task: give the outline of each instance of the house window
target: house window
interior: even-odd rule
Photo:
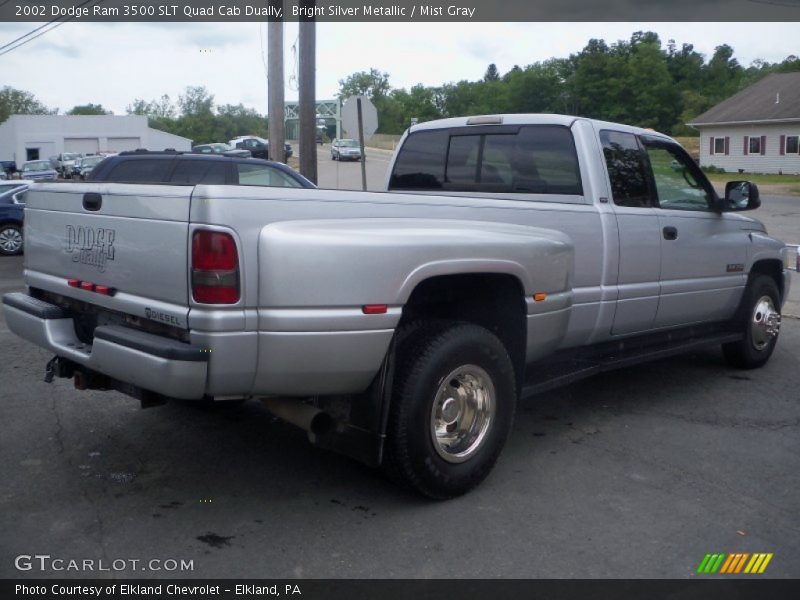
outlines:
[[[722,137],[714,138],[714,144],[713,155],[725,155],[725,144],[726,138]]]
[[[753,136],[749,138],[748,154],[761,154],[761,137]]]
[[[796,154],[800,153],[800,136],[795,135],[793,136],[786,136],[785,145],[785,154]]]

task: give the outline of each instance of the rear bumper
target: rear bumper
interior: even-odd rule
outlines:
[[[95,329],[95,336],[92,345],[82,343],[76,336],[73,319],[60,308],[31,297],[23,293],[10,293],[3,297],[5,319],[10,330],[19,336],[64,358],[120,381],[173,398],[198,399],[205,395],[209,353],[207,349],[120,326],[100,326]]]

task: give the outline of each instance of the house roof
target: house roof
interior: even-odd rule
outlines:
[[[772,121],[800,120],[800,72],[770,74],[759,81],[718,104],[692,120],[689,125],[702,125]]]

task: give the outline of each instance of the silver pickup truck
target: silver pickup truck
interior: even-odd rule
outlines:
[[[739,213],[759,206],[758,189],[748,182],[730,182],[722,199],[687,153],[668,136],[623,125],[557,115],[507,115],[452,119],[416,125],[406,133],[392,161],[384,193],[220,185],[174,186],[96,183],[38,184],[29,191],[25,219],[25,280],[29,291],[4,295],[5,317],[11,331],[54,353],[45,377],[72,377],[78,389],[115,389],[139,398],[145,407],[173,398],[220,402],[259,397],[277,415],[306,429],[313,443],[386,469],[395,479],[432,498],[448,498],[465,492],[486,478],[510,433],[517,400],[592,374],[718,343],[731,366],[750,369],[764,364],[774,350],[790,280],[783,261],[784,244],[768,236],[762,223]]]

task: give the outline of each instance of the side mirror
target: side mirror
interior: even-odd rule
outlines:
[[[756,184],[748,181],[733,181],[726,184],[723,206],[723,210],[728,211],[736,211],[753,210],[760,207],[760,197],[758,188]]]

